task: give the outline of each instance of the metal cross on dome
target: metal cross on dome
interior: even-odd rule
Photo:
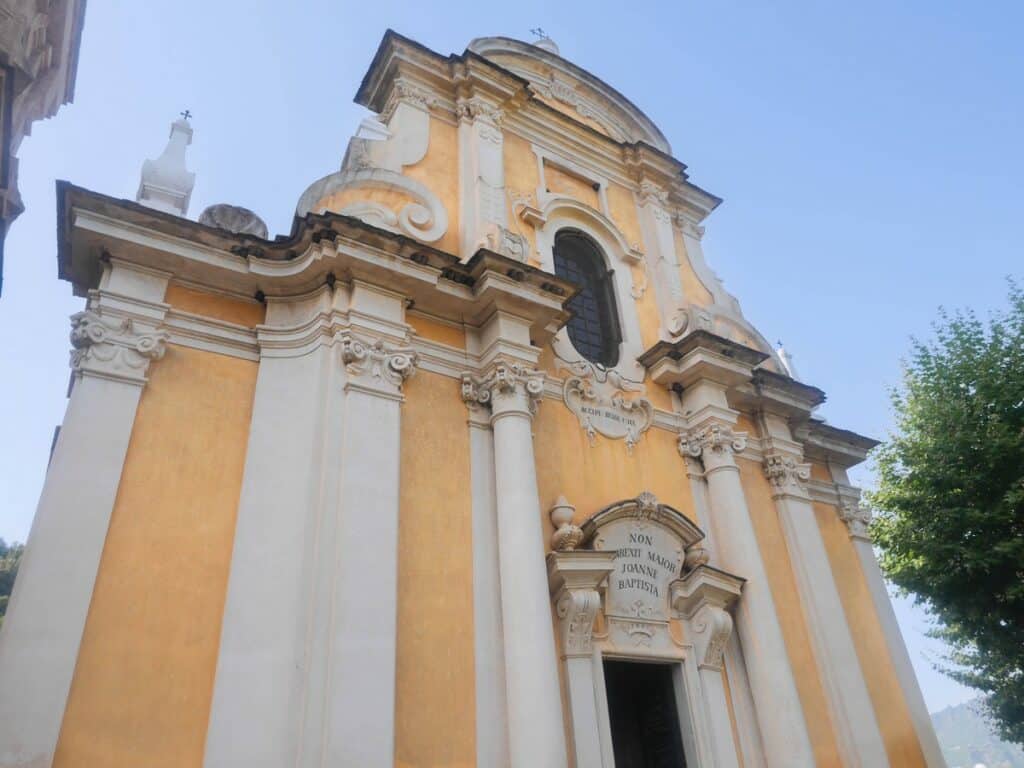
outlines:
[[[189,120],[192,116],[192,113],[187,109],[180,113],[179,113],[185,120]]]
[[[535,35],[539,39],[550,39],[549,35],[541,28],[537,27],[530,30],[531,34]]]

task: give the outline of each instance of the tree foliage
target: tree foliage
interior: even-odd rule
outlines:
[[[1006,739],[1024,744],[1024,291],[1010,283],[1010,310],[983,322],[972,312],[941,313],[930,341],[914,340],[901,385],[893,394],[896,431],[877,451],[878,489],[868,497],[877,514],[873,529],[885,573],[899,589],[911,594],[939,621],[933,633],[948,642],[952,650],[940,669],[961,682],[984,692],[989,715]]]
[[[8,544],[0,537],[0,626],[2,626],[10,596],[24,549],[24,545],[18,543]]]

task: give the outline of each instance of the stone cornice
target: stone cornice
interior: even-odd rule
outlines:
[[[751,380],[755,366],[767,359],[766,354],[703,330],[697,330],[686,335],[677,341],[660,341],[644,352],[638,359],[656,383],[669,388],[677,384],[685,387],[700,379],[707,379],[731,388]]]
[[[806,458],[833,464],[847,469],[861,462],[866,458],[869,451],[879,444],[876,440],[851,431],[838,428],[818,420],[812,419],[802,423],[794,428],[794,437],[803,444]]]
[[[127,263],[162,270],[184,280],[213,289],[271,297],[297,295],[340,280],[360,280],[393,288],[426,312],[470,325],[480,324],[498,309],[532,318],[531,338],[542,346],[570,316],[562,307],[578,291],[576,285],[533,267],[482,248],[465,264],[453,255],[339,214],[308,215],[296,220],[291,236],[273,242],[230,233],[62,183],[58,185],[60,277],[70,280],[79,295],[98,283],[102,268],[101,255],[110,251]]]
[[[737,405],[755,411],[764,411],[798,419],[806,419],[814,409],[826,401],[826,395],[822,390],[791,378],[762,368],[757,368],[753,373],[751,381],[737,387],[732,396]]]

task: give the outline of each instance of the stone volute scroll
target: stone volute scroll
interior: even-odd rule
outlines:
[[[72,315],[70,366],[76,378],[87,375],[108,379],[141,384],[145,383],[145,373],[151,361],[158,360],[164,356],[169,335],[165,330],[146,328],[129,318],[103,316],[98,310],[90,309]]]
[[[418,361],[418,355],[412,348],[389,345],[380,339],[370,342],[350,336],[341,343],[341,358],[349,377],[346,387],[393,399],[401,399],[403,382],[414,374]]]

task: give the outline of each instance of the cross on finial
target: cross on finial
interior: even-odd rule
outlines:
[[[549,37],[545,31],[542,28],[538,27],[530,30],[531,34],[535,35],[539,39],[549,39]]]
[[[180,113],[179,114],[186,120],[190,119],[192,115],[192,114],[187,108],[186,110]]]

